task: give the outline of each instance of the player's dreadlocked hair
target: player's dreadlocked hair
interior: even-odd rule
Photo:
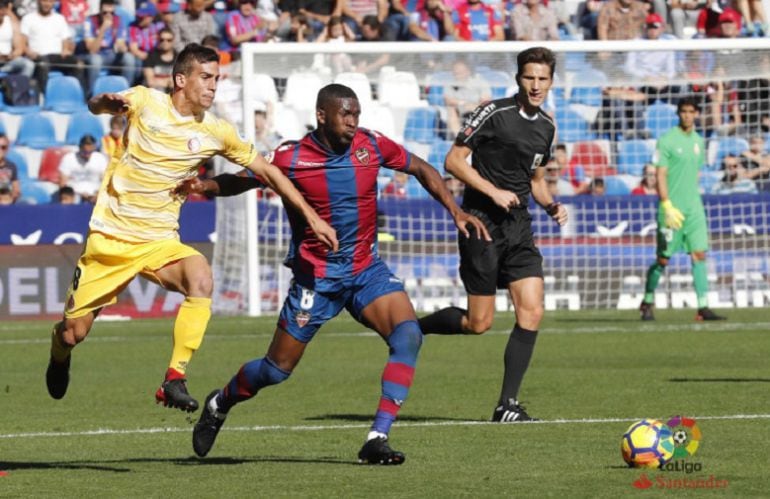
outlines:
[[[517,56],[517,69],[516,80],[518,81],[526,64],[531,63],[545,64],[549,66],[551,79],[554,76],[556,61],[555,57],[552,51],[544,47],[533,47],[519,53]]]
[[[324,109],[333,100],[337,99],[350,98],[357,99],[356,93],[349,87],[339,84],[329,84],[321,89],[318,94],[316,104],[316,109]]]
[[[196,43],[190,43],[181,51],[174,62],[173,71],[173,78],[175,79],[177,74],[182,74],[189,77],[193,67],[193,62],[197,62],[200,64],[219,61],[219,55],[215,50]]]

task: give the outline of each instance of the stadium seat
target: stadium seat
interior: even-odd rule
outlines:
[[[22,182],[20,186],[21,194],[20,204],[48,204],[51,200],[51,196],[49,192],[38,183],[29,179],[27,182]]]
[[[49,147],[43,151],[40,163],[40,168],[38,172],[38,180],[50,182],[58,185],[61,177],[59,166],[63,157],[69,150],[64,147]]]
[[[749,143],[746,139],[738,137],[725,137],[717,139],[717,150],[715,159],[713,163],[708,167],[713,170],[721,170],[724,157],[728,155],[739,156],[740,158],[741,153],[749,150]]]
[[[621,179],[617,177],[612,175],[608,175],[603,177],[605,185],[605,195],[626,195],[630,194],[631,190],[627,184]]]
[[[314,110],[318,91],[323,87],[323,83],[320,77],[316,73],[306,72],[296,72],[289,75],[287,79],[284,97],[284,103],[296,109],[305,110]]]
[[[44,149],[53,145],[60,145],[56,140],[54,127],[50,119],[44,115],[36,114],[25,114],[22,118],[19,127],[18,135],[16,139],[16,144],[29,147],[35,149]]]
[[[250,80],[251,91],[253,99],[264,103],[269,102],[274,103],[278,102],[278,94],[274,80],[270,75],[263,73],[257,73],[252,76]]]
[[[97,78],[91,91],[91,95],[97,95],[103,93],[116,93],[127,89],[130,87],[129,83],[123,75],[102,75]]]
[[[433,143],[431,146],[427,161],[438,170],[442,175],[446,172],[444,166],[446,155],[451,148],[453,142],[440,140]]]
[[[101,120],[89,112],[83,112],[81,113],[73,114],[71,118],[66,132],[65,143],[69,145],[78,145],[83,136],[89,134],[96,138],[99,145],[101,144],[101,138],[106,134]]]
[[[507,90],[513,83],[513,77],[508,73],[503,71],[491,70],[482,71],[477,69],[479,75],[490,85],[493,99],[497,99],[505,97]]]
[[[602,89],[607,83],[607,78],[604,73],[596,69],[588,68],[576,73],[571,83],[573,88],[569,99],[571,103],[580,104],[599,108],[602,104]]]
[[[622,140],[617,143],[617,156],[618,172],[622,174],[629,174],[639,177],[643,174],[644,165],[651,161],[654,152],[653,147],[647,140],[638,139],[632,140]]]
[[[334,83],[342,84],[349,87],[355,92],[362,107],[368,106],[373,101],[372,94],[371,85],[368,77],[364,73],[340,72],[334,79]]]
[[[649,132],[651,137],[656,139],[673,127],[677,125],[678,119],[675,106],[661,102],[655,102],[646,109],[644,116],[645,127]]]
[[[407,113],[406,122],[404,132],[404,140],[418,142],[427,144],[432,143],[438,138],[437,130],[439,122],[438,117],[438,112],[435,108],[429,107],[410,109]]]
[[[579,113],[567,106],[556,110],[556,115],[557,131],[560,142],[574,142],[595,140],[595,134],[590,131],[590,126],[587,120]]]
[[[21,153],[11,147],[6,154],[6,160],[14,163],[17,167],[17,174],[20,180],[23,181],[29,178],[29,170],[27,162],[25,157]]]
[[[582,165],[586,176],[591,177],[602,177],[616,174],[615,167],[610,167],[608,153],[609,146],[607,141],[598,141],[580,142],[573,144],[570,159],[570,165]]]
[[[396,132],[394,117],[391,109],[385,106],[372,102],[367,106],[362,108],[359,123],[362,127],[377,131],[396,141],[401,141]]]
[[[86,109],[86,104],[83,90],[79,82],[75,77],[67,76],[63,76],[55,79],[48,80],[45,92],[45,100],[44,109],[50,110],[61,113],[73,113]]]
[[[285,140],[297,140],[301,138],[305,135],[306,131],[300,122],[296,113],[294,110],[285,106],[281,103],[276,103],[274,115],[274,130]]]
[[[396,72],[384,74],[380,80],[378,90],[379,102],[384,105],[405,108],[421,106],[425,106],[425,101],[420,101],[420,89],[415,75],[410,72],[396,71]]]
[[[428,75],[427,81],[427,100],[429,105],[439,106],[443,106],[444,102],[444,96],[445,86],[449,84],[453,79],[452,71],[439,71]]]

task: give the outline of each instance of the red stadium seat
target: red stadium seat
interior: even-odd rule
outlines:
[[[40,168],[38,174],[38,179],[51,182],[58,185],[60,180],[59,165],[62,159],[63,155],[67,153],[70,149],[63,147],[49,147],[43,152],[40,164]]]
[[[578,142],[573,144],[570,162],[570,166],[582,165],[586,176],[591,178],[608,176],[617,174],[616,168],[609,165],[609,158],[607,152],[598,141],[589,141],[587,142]]]

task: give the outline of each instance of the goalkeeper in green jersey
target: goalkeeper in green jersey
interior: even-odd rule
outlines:
[[[698,188],[699,170],[705,162],[705,144],[703,139],[695,130],[695,121],[699,113],[696,101],[684,98],[678,103],[677,110],[679,124],[660,137],[657,143],[656,159],[657,175],[657,191],[660,199],[657,217],[657,259],[647,270],[645,293],[640,309],[642,320],[654,320],[653,307],[655,290],[671,256],[680,251],[685,251],[691,255],[692,272],[698,304],[697,320],[724,320],[725,318],[714,313],[708,306],[708,287],[706,257],[708,246],[708,233],[705,211]]]

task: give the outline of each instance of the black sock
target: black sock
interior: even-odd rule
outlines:
[[[466,310],[456,307],[448,307],[427,316],[420,318],[418,322],[423,334],[440,334],[445,335],[460,334],[464,334],[462,323],[463,316],[467,313]]]
[[[517,323],[511,333],[504,354],[504,364],[505,368],[500,400],[500,404],[504,405],[508,405],[511,399],[516,400],[517,395],[524,376],[528,368],[537,337],[537,331],[532,331],[521,328]]]

